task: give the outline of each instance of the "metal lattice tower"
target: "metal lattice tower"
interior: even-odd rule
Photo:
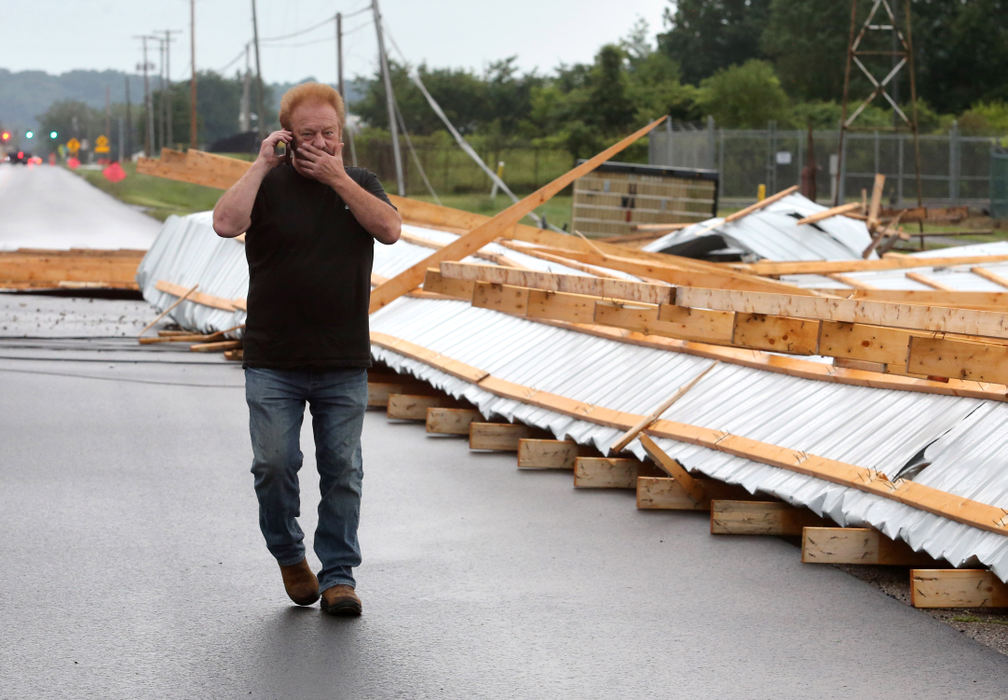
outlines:
[[[921,164],[918,131],[917,104],[911,26],[910,0],[903,0],[905,21],[902,29],[898,24],[890,0],[873,0],[866,18],[858,24],[858,0],[852,0],[850,31],[846,61],[838,155],[836,198],[841,198],[845,132],[858,129],[854,124],[867,106],[880,97],[892,107],[894,115],[893,130],[908,129],[913,135],[918,206],[922,206]],[[851,72],[852,65],[856,66],[868,80],[873,89],[853,110],[849,112]],[[910,113],[909,116],[890,93],[899,87],[895,80],[904,70],[908,73],[910,92]],[[872,57],[890,57],[892,67],[880,79],[865,62],[872,62]],[[885,43],[888,34],[888,48],[878,48]]]

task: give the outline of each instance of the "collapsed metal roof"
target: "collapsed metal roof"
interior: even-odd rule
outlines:
[[[741,219],[725,223],[725,218],[713,218],[668,234],[641,247],[646,251],[688,255],[691,248],[712,248],[713,244],[704,244],[703,239],[713,237],[720,238],[722,247],[731,247],[739,250],[747,259],[792,260],[833,260],[858,259],[871,242],[871,237],[864,223],[844,216],[836,216],[813,223],[797,225],[799,220],[828,209],[794,192]],[[873,250],[868,259],[878,258]]]
[[[387,335],[424,348],[518,386],[632,414],[646,415],[714,362],[714,368],[664,415],[668,420],[708,428],[876,470],[891,480],[919,468],[914,480],[954,495],[1008,508],[1008,446],[989,437],[1004,433],[1008,406],[993,400],[873,388],[807,379],[671,349],[641,345],[517,317],[450,299],[401,297],[371,315],[371,333]],[[869,493],[705,447],[657,437],[659,446],[689,470],[804,506],[843,525],[868,525],[956,566],[981,562],[1008,582],[1008,538]],[[156,289],[159,280],[187,287],[198,284],[201,292],[227,299],[245,299],[248,281],[242,243],[214,235],[208,212],[167,220],[136,275],[145,299],[162,310],[179,297]],[[596,447],[605,454],[622,430],[502,395],[382,344],[373,343],[372,356],[402,373],[411,374],[454,397],[470,400],[486,417],[499,416],[547,430],[558,438]],[[182,326],[208,332],[231,328],[244,321],[241,308],[218,309],[184,302],[171,314]],[[393,246],[375,246],[375,275],[387,278],[430,255],[431,249],[405,239]],[[580,275],[588,273],[525,255],[515,249],[492,244],[479,250],[479,263],[498,255],[533,268]],[[409,235],[441,243],[455,235],[418,227],[406,227]],[[636,441],[627,448],[642,460],[647,456]]]

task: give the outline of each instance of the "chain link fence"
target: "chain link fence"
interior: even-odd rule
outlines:
[[[1001,219],[1008,219],[1008,149],[996,149],[991,152],[990,165],[990,185],[991,217]]]
[[[653,165],[717,170],[720,174],[719,200],[729,206],[753,202],[760,184],[766,184],[768,194],[800,182],[809,149],[807,130],[777,130],[772,123],[764,130],[729,130],[718,128],[710,118],[705,126],[679,125],[652,132],[649,141],[649,162]],[[812,133],[812,150],[816,166],[815,177],[817,200],[824,203],[860,198],[863,189],[870,192],[875,174],[882,173],[887,177],[884,195],[888,204],[898,207],[917,205],[917,175],[913,137],[909,132],[851,131],[844,136],[844,160],[838,158],[839,130],[819,130]],[[991,206],[991,153],[997,139],[993,137],[965,137],[954,126],[947,134],[919,136],[921,194],[924,202],[937,206],[965,205],[985,209]],[[838,180],[837,168],[843,168]]]

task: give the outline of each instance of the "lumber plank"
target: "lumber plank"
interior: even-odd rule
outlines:
[[[709,511],[712,498],[744,500],[754,500],[752,496],[741,487],[706,478],[696,477],[704,491],[704,498],[698,502],[693,500],[675,479],[665,476],[654,476],[642,473],[637,480],[637,508],[644,510],[684,510]]]
[[[813,355],[817,353],[819,330],[819,322],[815,321],[755,313],[735,313],[732,332],[732,344],[736,346],[795,354]]]
[[[970,268],[970,272],[987,280],[1005,289],[1008,289],[1008,278],[1005,277],[983,267],[979,266],[974,266]]]
[[[802,225],[816,223],[825,219],[859,210],[861,207],[860,203],[854,202],[832,207],[800,219],[796,223],[796,225]]]
[[[212,342],[192,344],[188,350],[195,352],[213,352],[233,350],[242,348],[242,340],[221,340]]]
[[[790,261],[779,262],[771,261],[761,261],[753,263],[730,263],[731,268],[759,275],[781,275],[812,274],[823,275],[848,272],[890,270],[913,268],[951,267],[963,265],[989,264],[1008,260],[1008,255],[974,256],[921,257],[899,255],[870,260]]]
[[[937,331],[982,336],[1008,338],[1008,312],[1000,312],[939,306],[894,303],[869,300],[811,297],[760,292],[688,287],[676,287],[674,303],[681,306],[748,313],[757,313],[817,320],[853,322],[923,331]]]
[[[637,508],[643,510],[675,510],[708,511],[710,507],[710,500],[705,494],[703,498],[696,499],[688,493],[676,479],[669,477],[639,476],[636,481],[636,500]]]
[[[520,438],[518,445],[517,465],[519,469],[556,469],[573,470],[580,447],[572,441],[566,440],[527,438]]]
[[[699,503],[708,497],[702,483],[696,479],[676,460],[672,458],[666,453],[646,434],[640,434],[639,438],[640,444],[658,467],[669,476],[677,480],[689,498]]]
[[[440,264],[440,275],[449,279],[491,283],[551,291],[586,295],[603,298],[657,304],[669,300],[672,288],[666,285],[566,274],[544,272],[492,265],[450,262]]]
[[[468,301],[472,299],[475,282],[470,280],[462,280],[445,277],[438,268],[430,268],[426,271],[423,286],[423,290],[454,298]]]
[[[509,231],[527,214],[550,199],[577,178],[591,171],[647,134],[665,120],[663,116],[552,181],[531,194],[506,208],[488,221],[395,276],[372,291],[369,310],[371,314],[422,283],[426,269],[441,261],[462,259],[499,236],[508,237]]]
[[[475,282],[471,303],[473,307],[490,309],[523,316],[527,313],[528,288],[484,282]]]
[[[368,383],[368,408],[382,408],[387,410],[390,397],[394,394],[438,395],[437,390],[430,386],[414,380],[401,379],[397,381],[374,381],[369,378]]]
[[[544,290],[530,289],[527,298],[526,316],[531,319],[541,320],[545,319],[560,320],[572,323],[585,323],[589,324],[594,322],[595,306],[598,298],[586,295]]]
[[[1008,385],[1008,346],[961,340],[951,340],[946,338],[912,337],[909,342],[909,352],[906,366],[908,373],[942,377],[952,377],[982,382],[994,382]]]
[[[906,365],[910,339],[912,335],[909,331],[865,324],[823,320],[820,324],[819,351],[824,356],[896,365],[901,367]]]
[[[955,290],[929,277],[925,274],[920,272],[909,271],[904,274],[906,278],[919,283],[936,290],[946,292],[953,291]]]
[[[574,488],[618,488],[627,489],[634,488],[638,477],[645,465],[635,458],[604,457],[593,457],[581,456],[576,458],[573,469],[574,473]]]
[[[713,499],[710,506],[711,517],[710,524],[711,534],[764,535],[795,536],[801,535],[804,527],[824,525],[828,522],[806,509],[795,507],[779,501],[746,501]]]
[[[990,291],[966,291],[940,292],[936,290],[909,290],[870,288],[861,288],[853,289],[818,289],[814,291],[850,299],[870,299],[878,301],[984,309],[1003,309],[1008,307],[1008,292]]]
[[[911,603],[916,608],[965,608],[1008,607],[1008,585],[1002,582],[990,571],[983,569],[912,569],[910,575]]]
[[[870,232],[874,233],[879,224],[879,215],[884,187],[886,177],[882,173],[877,173],[874,178],[872,193],[868,209],[868,213],[867,226]]]
[[[599,324],[632,330],[643,334],[720,344],[731,344],[734,313],[681,307],[672,307],[666,304],[656,307],[636,306],[600,302],[595,305],[594,322]]]
[[[457,401],[445,395],[438,395],[407,393],[390,393],[387,400],[387,415],[388,419],[419,421],[427,421],[427,409],[433,407],[457,407]]]
[[[906,566],[934,566],[935,560],[925,553],[913,551],[906,543],[892,540],[873,528],[843,527],[818,527],[808,526],[802,530],[802,562],[822,564],[852,564]]]
[[[432,434],[468,436],[471,422],[481,419],[480,413],[476,409],[459,408],[429,407],[426,414],[426,432]]]
[[[188,287],[163,280],[158,280],[155,285],[156,290],[178,297],[186,296],[187,301],[214,308],[226,311],[235,311],[235,306],[233,300],[197,291],[190,292]]]
[[[469,446],[471,450],[511,451],[517,452],[520,439],[530,437],[534,434],[535,430],[526,425],[510,423],[496,423],[473,421],[469,427]]]

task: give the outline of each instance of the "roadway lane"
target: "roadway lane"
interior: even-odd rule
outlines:
[[[147,250],[160,228],[160,222],[125,205],[89,184],[83,179],[60,167],[44,165],[21,166],[4,163],[0,165],[0,250],[23,248],[62,249],[75,248]]]
[[[420,425],[388,422],[381,412],[369,412],[365,425],[365,491],[361,537],[366,561],[357,573],[365,614],[356,620],[333,619],[289,604],[257,529],[241,370],[220,360],[179,350],[139,348],[130,340],[15,339],[22,327],[9,321],[0,346],[0,485],[4,506],[0,511],[0,610],[6,629],[0,644],[0,696],[16,698],[387,697],[704,697],[783,698],[831,697],[1002,698],[1008,685],[1007,658],[832,567],[802,566],[797,549],[779,538],[712,538],[703,514],[637,511],[629,491],[574,491],[569,472],[518,472],[513,455],[471,453],[462,439],[428,437]],[[97,302],[73,311],[124,319],[131,329],[146,316],[140,302]],[[317,500],[310,434],[306,427],[302,525],[311,533]]]

